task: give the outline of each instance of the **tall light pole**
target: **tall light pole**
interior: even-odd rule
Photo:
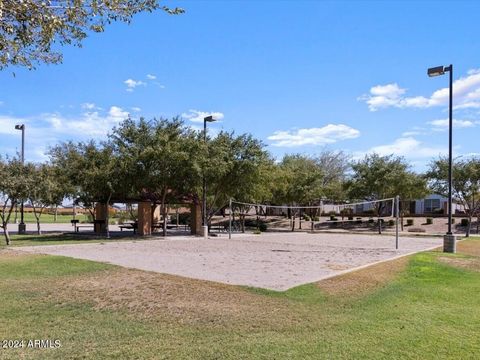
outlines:
[[[21,130],[22,132],[22,136],[21,155],[21,159],[22,165],[24,164],[24,160],[25,140],[25,124],[19,124],[14,126],[16,130]],[[21,205],[21,220],[18,226],[18,234],[25,234],[26,232],[26,226],[24,222],[24,201],[22,198]]]
[[[203,232],[204,238],[208,238],[208,225],[207,206],[206,195],[207,191],[207,187],[205,174],[203,174],[203,184],[202,205],[202,220]],[[204,133],[203,131],[205,145],[207,146],[207,122],[213,122],[217,121],[212,117],[214,116],[206,116],[208,117],[204,117]]]
[[[448,230],[444,238],[444,244],[443,248],[444,252],[455,253],[456,251],[456,238],[452,231],[452,215],[453,211],[452,190],[452,179],[453,157],[452,151],[453,147],[452,134],[453,136],[453,65],[451,64],[448,66],[439,66],[428,69],[428,76],[433,77],[443,75],[447,72],[449,72],[449,153],[448,176]]]

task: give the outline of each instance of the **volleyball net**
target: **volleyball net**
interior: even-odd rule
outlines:
[[[398,209],[399,199],[396,197],[383,199],[350,203],[337,203],[325,201],[320,201],[316,204],[304,205],[278,205],[242,202],[231,199],[228,206],[229,221],[228,230],[230,239],[233,233],[241,233],[252,232],[256,233],[267,232],[290,232],[301,231],[316,232],[340,230],[348,232],[372,234],[376,233],[385,234],[395,234],[398,247]]]

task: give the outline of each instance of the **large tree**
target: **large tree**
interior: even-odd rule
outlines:
[[[66,194],[66,188],[62,182],[62,178],[57,176],[58,172],[56,168],[48,164],[26,164],[26,177],[28,185],[27,190],[27,198],[33,209],[33,211],[37,224],[37,233],[41,234],[40,220],[42,215],[47,207],[55,207],[60,206]]]
[[[93,219],[95,219],[95,215],[94,208],[97,202],[104,203],[109,205],[114,194],[123,191],[125,180],[121,167],[111,145],[107,143],[98,144],[93,141],[76,143],[70,142],[60,144],[50,149],[50,154],[51,162],[57,169],[63,179],[68,182],[68,195],[75,199],[75,202],[81,204],[90,211]],[[108,237],[108,212],[107,210],[106,228]]]
[[[145,11],[150,12],[160,9],[170,14],[178,14],[184,11],[179,8],[170,8],[162,4],[157,0],[17,0],[0,0],[0,69],[13,65],[25,66],[31,68],[38,63],[58,63],[62,61],[62,55],[56,45],[72,44],[80,47],[82,42],[86,38],[89,32],[102,32],[107,25],[114,21],[130,22],[134,14]]]
[[[466,236],[470,236],[472,217],[477,215],[477,222],[480,221],[480,194],[480,158],[474,158],[467,159],[456,159],[453,165],[452,182],[452,195],[453,199],[463,205],[467,214],[469,221],[466,231]],[[448,196],[448,158],[442,157],[431,162],[429,170],[426,175],[430,182],[430,187],[434,192],[443,196]]]
[[[198,160],[201,177],[205,177],[207,184],[207,215],[209,219],[217,212],[227,204],[230,198],[243,202],[252,202],[264,200],[268,195],[266,183],[268,179],[268,169],[272,166],[272,161],[262,142],[248,134],[236,135],[232,132],[221,131],[216,137],[207,139],[203,152],[199,153]],[[197,185],[196,197],[201,198],[202,187]]]
[[[3,228],[6,244],[10,246],[10,237],[8,227],[12,213],[16,205],[27,198],[28,192],[28,178],[26,168],[18,158],[4,160],[0,159],[0,212],[1,228]]]
[[[313,203],[320,200],[324,194],[325,184],[325,175],[320,158],[316,158],[298,154],[292,155],[285,155],[278,166],[277,177],[272,185],[274,188],[274,202],[281,204],[287,204],[291,206],[304,205],[313,205]],[[295,219],[299,212],[299,208],[289,208],[289,217],[293,217],[292,226],[292,232],[295,228]],[[310,214],[315,216],[319,214]]]
[[[402,196],[412,196],[418,189],[420,194],[425,187],[425,181],[411,170],[409,165],[404,158],[392,155],[386,156],[381,156],[377,154],[367,155],[362,159],[352,163],[352,175],[347,183],[347,187],[350,198],[371,201],[376,201],[388,198],[392,198],[398,195]],[[385,206],[385,202],[375,202],[374,207],[378,216],[380,216]],[[378,233],[381,233],[381,222],[379,221]],[[415,190],[408,188],[417,187]]]
[[[144,199],[152,201],[154,205],[160,204],[163,218],[163,231],[166,236],[167,204],[180,201],[188,197],[199,182],[199,169],[194,160],[201,146],[199,134],[184,125],[182,121],[178,119],[168,120],[164,119],[147,121],[141,118],[138,122],[128,119],[115,129],[110,137],[110,142],[118,158],[120,168],[124,175],[123,186],[129,189],[132,197]]]

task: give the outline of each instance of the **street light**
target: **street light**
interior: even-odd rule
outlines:
[[[23,166],[24,162],[24,156],[25,136],[25,124],[19,124],[15,125],[15,130],[21,130],[22,132],[22,141],[21,156],[21,161]],[[24,202],[22,198],[21,205],[21,220],[18,226],[18,234],[25,234],[26,232],[26,226],[24,222]]]
[[[443,75],[447,72],[449,72],[449,155],[448,178],[448,230],[444,238],[444,252],[455,253],[456,251],[456,238],[452,231],[452,214],[453,210],[452,193],[452,170],[453,164],[452,145],[453,123],[453,105],[452,107],[453,99],[453,66],[452,64],[448,66],[440,66],[429,68],[427,72],[429,77],[433,77]]]
[[[202,213],[203,217],[202,220],[203,232],[204,238],[208,238],[208,227],[207,208],[206,199],[207,187],[205,174],[203,174],[203,184],[202,205]],[[204,139],[205,145],[207,142],[207,122],[215,122],[216,120],[210,115],[211,116],[204,117]]]

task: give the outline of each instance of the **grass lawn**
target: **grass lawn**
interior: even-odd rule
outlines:
[[[61,347],[57,349],[0,349],[0,359],[56,359],[99,358],[128,359],[317,359],[321,358],[368,359],[476,359],[480,351],[480,239],[459,242],[459,255],[447,255],[437,252],[428,252],[378,265],[318,283],[298,287],[285,292],[277,292],[239,287],[129,269],[93,262],[59,257],[21,254],[10,250],[0,249],[0,314],[0,339],[60,339]]]
[[[55,221],[54,215],[45,213],[40,216],[40,223],[69,223],[73,219],[72,215],[57,215],[57,221]],[[36,223],[36,219],[33,212],[24,212],[24,223]],[[88,218],[86,214],[79,214],[75,217],[82,222],[89,222]],[[20,212],[17,215],[17,221],[20,222]],[[12,214],[12,222],[14,217],[14,214]]]
[[[138,241],[149,238],[122,236],[124,237],[113,237],[109,239],[102,237],[97,237],[90,235],[54,233],[50,234],[37,235],[33,234],[27,235],[11,235],[11,243],[10,247],[23,246],[46,245],[61,245],[65,244],[88,243],[110,242],[115,241],[129,241],[133,240]],[[0,249],[6,249],[5,240],[3,233],[0,233]]]

